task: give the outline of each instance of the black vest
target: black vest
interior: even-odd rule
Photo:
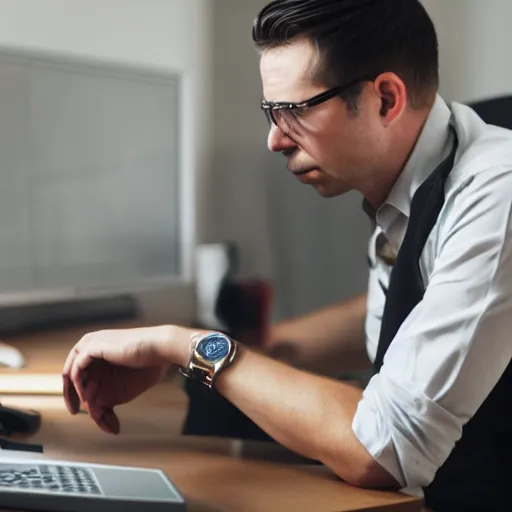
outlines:
[[[462,437],[443,466],[438,470],[433,481],[424,491],[427,506],[436,512],[499,512],[512,511],[512,479],[508,485],[504,476],[511,465],[512,441],[512,364],[509,364],[500,381],[474,416],[464,427]],[[420,257],[429,235],[436,222],[445,200],[445,181],[453,168],[458,142],[455,134],[454,146],[450,155],[427,179],[417,191],[412,199],[410,216],[406,233],[391,274],[374,368],[379,373],[385,355],[398,330],[413,308],[422,300],[425,290],[419,266]]]

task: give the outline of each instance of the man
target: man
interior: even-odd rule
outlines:
[[[87,402],[91,418],[106,432],[117,433],[120,427],[113,408],[134,398],[161,379],[169,365],[179,365],[185,374],[211,385],[281,444],[309,458],[320,461],[352,485],[373,488],[405,488],[412,493],[423,494],[427,505],[437,512],[456,510],[512,510],[512,500],[506,492],[505,469],[512,431],[512,382],[510,333],[512,329],[512,133],[485,125],[471,109],[455,103],[450,109],[438,94],[437,38],[431,21],[418,0],[278,0],[265,7],[255,22],[253,37],[262,54],[260,65],[264,96],[262,107],[270,123],[268,148],[285,156],[288,168],[301,182],[314,186],[323,197],[333,197],[355,189],[365,197],[365,208],[377,225],[369,250],[371,268],[368,295],[275,328],[273,351],[288,342],[293,366],[251,351],[222,335],[172,326],[91,333],[78,342],[64,367],[65,396],[70,412],[76,414],[80,402]],[[363,324],[366,332],[366,348],[376,371],[365,392],[319,374],[338,373],[347,362],[362,363]],[[385,243],[398,252],[396,263],[380,250]]]

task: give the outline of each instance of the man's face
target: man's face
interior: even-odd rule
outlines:
[[[304,111],[289,126],[287,131],[271,124],[267,145],[272,152],[282,152],[287,160],[288,169],[303,183],[312,185],[323,197],[333,197],[354,189],[361,189],[361,181],[369,178],[372,167],[378,158],[381,125],[378,120],[378,110],[372,108],[372,100],[367,90],[371,86],[367,81],[356,113],[350,112],[344,102],[338,97]],[[312,73],[319,57],[313,45],[308,40],[300,40],[290,45],[266,51],[261,57],[260,68],[265,100],[272,102],[300,102],[326,91],[327,87],[313,82]]]

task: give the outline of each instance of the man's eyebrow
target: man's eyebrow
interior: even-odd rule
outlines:
[[[268,100],[264,97],[262,97],[262,100],[270,104],[282,104],[286,105],[287,104],[294,105],[302,103],[304,100],[293,101],[287,100],[288,99],[274,101]]]
[[[304,101],[303,95],[301,95],[297,100],[293,101],[286,97],[282,99],[280,98],[276,100],[269,100],[262,92],[262,100],[269,103],[285,104],[290,103],[288,104],[293,104],[300,103]]]

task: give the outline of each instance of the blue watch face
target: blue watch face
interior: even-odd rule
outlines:
[[[224,335],[215,333],[207,336],[199,342],[196,348],[197,351],[200,356],[207,361],[214,362],[224,358],[229,354],[230,344],[228,340]]]

